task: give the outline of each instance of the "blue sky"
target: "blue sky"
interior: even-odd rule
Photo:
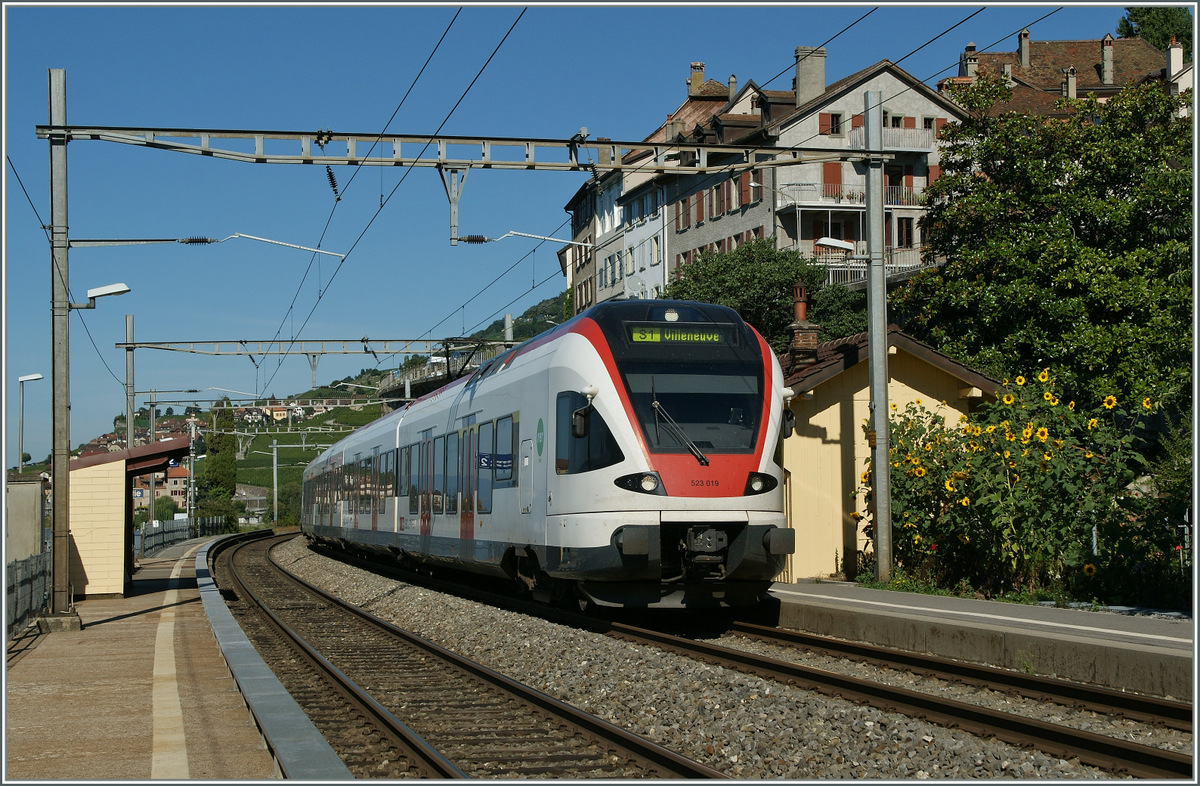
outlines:
[[[1039,23],[1056,6],[739,4],[465,6],[443,5],[279,6],[4,4],[5,199],[4,290],[5,467],[17,465],[18,376],[40,372],[46,379],[25,384],[24,446],[36,461],[51,451],[50,251],[41,222],[49,222],[48,142],[36,138],[35,126],[48,122],[47,69],[65,68],[68,124],[254,130],[434,134],[566,139],[580,129],[618,140],[642,140],[684,101],[691,61],[704,62],[706,78],[789,90],[795,46],[825,45],[829,83],[886,58],[929,84],[957,73],[958,56],[969,41],[982,50],[1011,51],[1022,26],[1037,40],[1096,39],[1115,31],[1123,5],[1066,5]],[[343,198],[336,206],[323,167],[244,164],[98,141],[76,141],[67,146],[70,238],[165,238],[245,234],[348,254],[336,276],[337,259],[288,248],[241,239],[210,246],[157,245],[71,249],[69,274],[74,303],[91,287],[122,281],[133,291],[72,313],[70,327],[71,447],[112,429],[112,417],[124,412],[124,315],[134,314],[136,341],[155,342],[282,339],[435,338],[466,334],[564,290],[555,253],[562,245],[517,237],[481,246],[449,244],[449,205],[436,170],[375,167],[335,170]],[[564,205],[586,179],[583,173],[473,171],[464,182],[458,231],[496,237],[509,231],[568,238]],[[304,357],[259,359],[144,350],[135,353],[137,391],[216,387],[280,397],[309,389],[312,371]],[[323,384],[377,364],[369,355],[323,356],[316,377]],[[413,81],[444,32],[445,39],[419,80]],[[982,8],[981,12],[907,58],[913,51]],[[381,368],[394,368],[403,359],[381,357]]]

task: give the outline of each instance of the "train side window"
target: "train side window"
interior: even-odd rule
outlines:
[[[409,497],[409,512],[414,515],[420,512],[421,469],[425,466],[421,456],[425,449],[425,444],[410,446],[409,477],[408,487]]]
[[[374,512],[374,477],[375,467],[373,458],[367,458],[360,461],[359,474],[359,503],[358,512],[362,514],[369,514]]]
[[[506,416],[496,420],[496,449],[494,455],[494,462],[495,484],[497,488],[507,488],[516,485],[513,472],[514,460],[514,432],[512,416]]]
[[[445,512],[449,514],[456,513],[458,508],[459,467],[459,450],[460,438],[458,433],[451,433],[446,436],[445,491],[446,497]]]
[[[586,396],[576,391],[558,393],[556,404],[556,443],[555,470],[557,474],[576,474],[591,471],[616,464],[624,460],[624,456],[605,421],[596,410],[590,407]],[[572,422],[575,412],[587,409],[587,433],[577,438],[572,432]]]
[[[494,426],[490,421],[479,425],[479,443],[477,465],[478,470],[477,481],[477,513],[490,513],[492,506],[493,469],[495,448],[493,439],[494,435]]]
[[[442,514],[444,507],[445,455],[445,437],[438,437],[433,440],[433,482],[432,489],[433,493],[431,511],[435,514]]]

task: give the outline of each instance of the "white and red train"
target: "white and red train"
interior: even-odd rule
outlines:
[[[323,452],[304,471],[302,530],[309,539],[391,555],[405,563],[446,567],[515,579],[539,597],[625,607],[696,607],[753,604],[763,597],[796,543],[784,520],[780,436],[792,428],[780,366],[764,339],[731,309],[705,304],[655,299],[603,303],[483,364],[478,370],[365,426]]]

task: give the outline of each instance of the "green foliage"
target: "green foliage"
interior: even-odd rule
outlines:
[[[1088,408],[1060,397],[1063,390],[1047,368],[1031,381],[1019,376],[1001,391],[1001,398],[951,426],[919,400],[893,416],[890,425],[892,552],[897,570],[943,589],[975,588],[991,596],[1020,593],[1177,607],[1185,602],[1191,569],[1181,570],[1176,549],[1181,536],[1175,525],[1183,520],[1168,517],[1142,478],[1148,464],[1139,450],[1139,429],[1157,408],[1149,397],[1126,404],[1111,394]],[[860,492],[871,498],[869,467]]]
[[[158,497],[154,502],[154,508],[155,520],[162,521],[172,520],[179,509],[177,502],[171,497],[163,496],[165,497]]]
[[[1116,33],[1123,38],[1140,37],[1163,52],[1168,49],[1172,35],[1183,48],[1185,62],[1193,59],[1193,30],[1192,11],[1186,6],[1161,6],[1159,7],[1127,7],[1125,16],[1120,19],[1116,28]]]
[[[1184,408],[1190,395],[1192,340],[1192,153],[1191,90],[1182,98],[1169,97],[1157,84],[1127,88],[1101,105],[1092,98],[1061,102],[1074,111],[1065,121],[1011,114],[990,116],[991,107],[1011,95],[1003,80],[984,72],[973,86],[954,92],[971,117],[941,129],[943,174],[928,188],[928,211],[921,224],[928,252],[948,260],[942,269],[916,277],[889,298],[892,312],[910,334],[999,379],[1025,368],[1054,366],[1063,389],[1082,401],[1113,393],[1122,399],[1163,398],[1178,393]]]
[[[703,252],[695,260],[679,270],[677,279],[666,286],[664,298],[696,301],[724,305],[735,310],[762,335],[775,352],[786,351],[791,337],[787,327],[793,320],[794,285],[799,281],[805,282],[812,305],[808,315],[811,321],[821,326],[820,341],[866,331],[865,294],[852,292],[839,285],[825,286],[825,271],[794,250],[777,250],[773,237],[751,241],[730,252]]]
[[[236,519],[232,506],[232,499],[236,491],[237,475],[236,450],[236,438],[232,433],[234,426],[233,411],[228,408],[230,400],[226,397],[219,403],[225,406],[217,411],[215,422],[216,429],[206,436],[207,457],[203,465],[203,479],[198,483],[197,514],[203,516],[225,515],[227,521]]]

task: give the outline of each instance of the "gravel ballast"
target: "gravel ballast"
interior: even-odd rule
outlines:
[[[900,715],[882,711],[627,643],[402,583],[314,554],[300,536],[275,549],[274,554],[283,566],[305,580],[402,627],[473,660],[734,777],[744,779],[872,778],[877,779],[951,778],[1094,779],[1114,777],[1102,770]],[[1029,704],[1031,716],[1051,720],[1044,705],[991,696],[990,692],[924,679],[919,690],[946,690],[948,697],[964,702],[964,693],[983,694],[976,703],[1004,704],[1005,711],[1016,712]],[[1146,731],[1112,729],[1118,721],[1092,719],[1110,727],[1109,735],[1190,751],[1191,735],[1163,732],[1164,740],[1142,739]],[[1073,711],[1057,707],[1049,713],[1056,719]],[[842,661],[839,669],[856,669],[860,665]],[[891,676],[907,683],[919,678]],[[825,658],[817,668],[831,668]]]

